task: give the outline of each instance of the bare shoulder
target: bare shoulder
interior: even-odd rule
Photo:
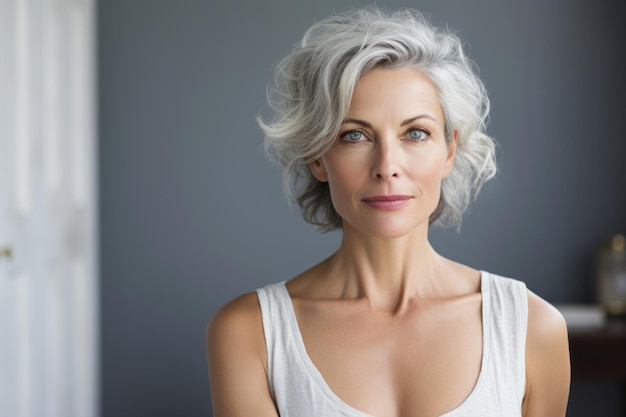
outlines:
[[[229,302],[219,309],[210,321],[207,334],[220,333],[232,324],[247,326],[253,326],[261,320],[261,313],[258,300],[258,296],[255,292],[251,292],[242,295]]]
[[[214,350],[221,346],[228,349],[235,349],[239,346],[255,347],[263,353],[264,347],[264,338],[262,324],[262,318],[257,293],[251,292],[238,297],[228,303],[218,310],[209,323],[206,334],[207,342],[207,350],[209,354]]]
[[[218,417],[249,415],[276,417],[277,413],[271,398],[267,375],[267,356],[264,337],[261,311],[256,293],[248,293],[237,298],[222,307],[211,320],[206,330],[206,343],[210,381],[214,415]]]
[[[570,384],[570,369],[569,346],[566,323],[559,311],[550,304],[532,292],[528,290],[528,325],[526,345],[526,374],[527,378],[524,402],[524,417],[557,416],[565,416]]]
[[[549,303],[528,289],[528,334],[527,345],[531,347],[548,347],[555,344],[562,344],[564,340],[567,341],[567,330],[565,320],[559,311]]]

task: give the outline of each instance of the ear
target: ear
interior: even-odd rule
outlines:
[[[323,163],[320,159],[318,159],[308,164],[309,168],[313,176],[321,182],[326,182],[328,181],[328,177],[326,169]]]
[[[443,172],[443,178],[447,177],[453,169],[457,146],[458,130],[457,128],[454,128],[452,135],[452,139],[448,145],[447,143],[447,147],[448,153],[446,159],[444,163]]]

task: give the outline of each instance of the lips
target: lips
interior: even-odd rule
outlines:
[[[408,195],[382,195],[380,196],[375,196],[364,198],[362,201],[374,208],[382,210],[395,210],[400,208],[407,204],[413,198]]]

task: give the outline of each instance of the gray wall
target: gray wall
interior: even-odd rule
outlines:
[[[271,78],[273,64],[289,50],[315,19],[372,2],[334,0],[265,2],[249,0],[211,1],[173,0],[105,0],[98,2],[99,64],[102,350],[102,390],[103,416],[210,416],[210,401],[204,349],[204,327],[217,308],[238,294],[289,277],[328,256],[338,244],[338,234],[321,235],[305,224],[283,198],[280,172],[262,154],[262,135],[254,120],[264,106],[266,84]],[[416,7],[431,14],[434,24],[450,26],[471,44],[471,55],[478,63],[492,99],[491,133],[500,143],[500,175],[486,186],[466,218],[461,234],[451,230],[432,230],[432,242],[443,254],[479,268],[524,280],[532,290],[552,302],[591,302],[593,250],[617,231],[626,231],[626,150],[622,126],[625,119],[624,28],[619,2],[565,1],[409,1],[377,0],[381,8]],[[617,385],[590,383],[574,385],[570,416],[587,415],[585,407],[592,402],[607,409],[595,415],[616,416],[620,408]]]

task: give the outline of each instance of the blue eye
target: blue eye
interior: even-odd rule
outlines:
[[[420,141],[426,139],[427,134],[428,133],[420,129],[413,129],[408,132],[408,138],[412,140]]]
[[[364,134],[360,131],[356,130],[352,130],[345,133],[340,136],[347,141],[352,142],[356,142],[364,139]]]

